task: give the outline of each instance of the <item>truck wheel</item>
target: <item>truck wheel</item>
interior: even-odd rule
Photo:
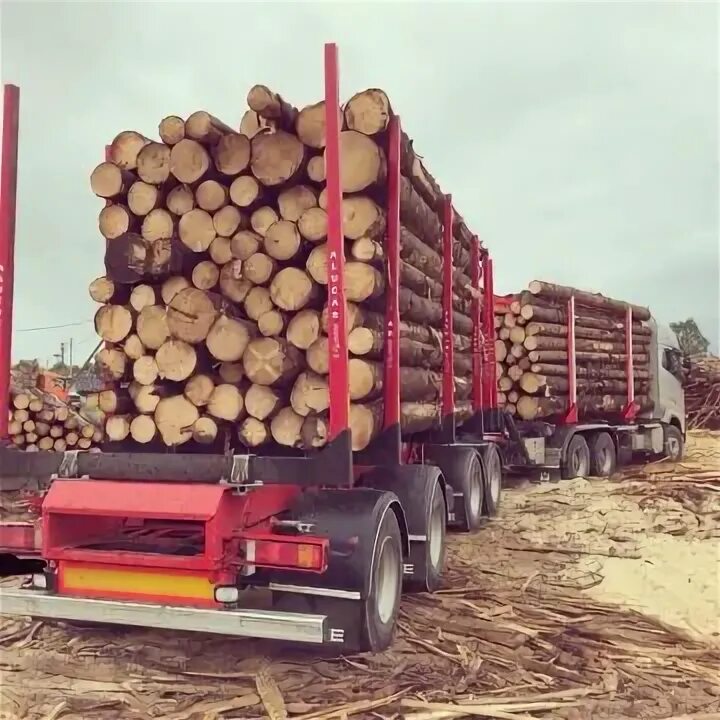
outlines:
[[[426,514],[424,552],[422,562],[424,566],[424,576],[406,580],[405,589],[409,592],[432,592],[440,587],[442,574],[445,565],[446,555],[447,510],[442,486],[439,482],[435,482],[428,499]]]
[[[593,436],[589,444],[590,460],[590,474],[595,477],[609,477],[615,472],[617,461],[617,457],[615,445],[613,440],[609,433],[602,432]]]
[[[668,425],[664,427],[664,440],[665,452],[669,460],[676,462],[682,460],[684,452],[684,440],[681,432],[675,425]]]
[[[503,471],[501,454],[495,444],[490,443],[482,449],[482,453],[484,464],[484,484],[483,507],[483,514],[489,517],[493,517],[497,514],[500,504],[502,488],[502,475]]]
[[[368,595],[364,602],[364,624],[362,641],[363,649],[374,652],[384,650],[392,643],[401,596],[403,572],[403,555],[401,533],[397,518],[393,510],[389,508],[385,513],[376,536],[370,568],[371,575]]]
[[[455,512],[457,523],[454,527],[465,532],[478,529],[482,523],[484,488],[483,470],[479,455],[475,450],[468,448],[457,448],[453,453],[448,455],[440,465],[443,475],[456,494]]]
[[[572,438],[567,448],[564,460],[561,466],[561,475],[563,479],[570,479],[587,476],[590,470],[590,452],[586,441],[582,435],[576,434]]]

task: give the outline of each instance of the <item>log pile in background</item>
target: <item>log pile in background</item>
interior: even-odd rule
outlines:
[[[97,428],[54,397],[34,389],[22,390],[15,390],[11,392],[8,429],[10,442],[15,447],[26,452],[80,450],[97,449],[103,438],[102,430]]]
[[[710,355],[694,355],[689,358],[690,362],[689,371],[685,380],[685,398],[688,428],[693,429],[699,428],[708,429],[720,429],[720,358]]]
[[[100,213],[99,228],[106,240],[105,273],[90,284],[90,295],[101,304],[95,318],[96,329],[107,344],[98,359],[113,382],[98,398],[98,408],[109,415],[105,429],[110,440],[172,446],[238,442],[250,448],[274,444],[309,449],[327,443],[328,377],[327,297],[327,195],[325,191],[325,110],[323,101],[298,110],[262,85],[248,92],[248,109],[238,131],[205,112],[163,119],[159,127],[160,143],[133,131],[122,132],[112,141],[111,158],[92,171],[91,189],[107,203]],[[355,94],[344,107],[341,139],[344,236],[346,240],[345,286],[348,305],[350,415],[354,450],[366,447],[382,425],[387,145],[390,104],[384,92],[374,89]],[[434,428],[439,422],[441,379],[442,193],[417,156],[408,137],[402,137],[400,310],[402,430],[407,433]],[[455,254],[454,318],[457,408],[460,420],[469,414],[470,322],[470,234],[459,215],[454,222]]]
[[[577,367],[577,402],[579,412],[585,417],[600,417],[620,414],[626,404],[627,383],[625,372],[625,318],[628,305],[623,302],[567,287],[534,280],[527,290],[508,303],[505,314],[496,314],[496,352],[499,402],[507,411],[523,420],[532,420],[560,415],[568,409],[567,331],[567,301],[574,294],[576,311],[575,336]],[[651,330],[642,323],[651,318],[647,308],[631,305],[633,316],[632,334],[636,401],[644,408],[650,404],[648,396],[650,379],[649,348]]]

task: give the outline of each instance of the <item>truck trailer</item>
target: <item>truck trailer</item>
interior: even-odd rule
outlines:
[[[671,370],[677,345],[654,329],[653,341],[658,368],[652,413],[639,415],[633,403],[632,346],[628,353],[628,405],[621,418],[584,423],[576,408],[552,422],[518,422],[498,407],[496,387],[493,263],[487,248],[473,235],[471,269],[473,290],[472,323],[471,418],[457,422],[453,386],[453,225],[457,218],[449,194],[441,208],[443,277],[442,416],[439,427],[403,439],[400,428],[399,281],[401,146],[400,118],[392,115],[388,130],[386,264],[382,431],[363,452],[353,452],[349,428],[348,365],[340,172],[340,134],[337,47],[328,43],[324,53],[328,238],[328,297],[334,300],[329,317],[329,442],[319,451],[279,455],[257,453],[55,452],[23,453],[9,447],[0,448],[0,488],[31,482],[37,491],[38,521],[0,525],[0,552],[14,572],[33,573],[22,588],[0,590],[0,612],[5,614],[205,632],[377,651],[391,644],[402,592],[435,591],[441,584],[447,529],[474,531],[499,511],[504,473],[519,470],[575,477],[597,466],[605,476],[636,451],[681,455],[684,430],[682,391]],[[0,253],[0,398],[9,395],[12,289],[19,90],[5,86]],[[0,414],[0,437],[7,436],[6,413]],[[568,361],[574,379],[572,351]]]

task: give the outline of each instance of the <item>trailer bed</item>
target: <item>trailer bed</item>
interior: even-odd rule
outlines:
[[[506,492],[502,516],[476,534],[451,537],[446,589],[436,594],[412,596],[403,601],[398,640],[387,653],[339,658],[266,641],[107,626],[83,627],[5,617],[0,620],[3,718],[97,719],[158,717],[179,720],[294,716],[329,720],[332,709],[355,717],[384,718],[441,708],[427,703],[491,702],[508,712],[535,714],[521,704],[531,698],[547,703],[553,718],[616,717],[664,718],[692,711],[720,711],[720,684],[715,673],[720,653],[711,636],[701,586],[684,595],[676,617],[655,620],[620,605],[594,599],[612,562],[642,565],[644,538],[693,547],[696,557],[711,557],[720,530],[717,513],[720,496],[720,459],[706,436],[693,436],[686,464],[674,467],[664,463],[629,472],[623,484],[578,480],[549,485],[524,485]],[[689,629],[671,629],[662,620],[681,622],[685,616]],[[3,587],[18,583],[8,578]]]

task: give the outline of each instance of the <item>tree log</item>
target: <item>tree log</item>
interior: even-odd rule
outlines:
[[[90,297],[96,302],[106,304],[124,305],[129,299],[130,295],[130,288],[126,285],[122,285],[113,281],[105,276],[94,279],[90,284],[89,289]]]
[[[267,284],[275,273],[278,265],[274,259],[263,253],[258,252],[251,255],[248,259],[243,262],[242,271],[244,277],[256,285],[263,285]]]
[[[116,382],[122,379],[126,375],[127,361],[125,353],[115,348],[105,347],[96,355],[96,361],[104,376],[109,379]]]
[[[257,322],[262,315],[274,308],[273,302],[268,289],[264,287],[254,286],[249,292],[244,302],[244,307],[245,313],[249,319]]]
[[[184,389],[183,394],[191,403],[197,407],[206,407],[215,388],[215,383],[213,379],[210,375],[202,373],[198,373],[189,378],[186,383]]]
[[[264,186],[269,187],[279,186],[292,180],[298,175],[304,164],[305,156],[305,147],[296,136],[282,130],[269,134],[259,134],[254,136],[251,141],[251,167],[252,173]]]
[[[152,350],[157,350],[170,338],[170,330],[166,308],[160,305],[151,305],[143,308],[138,316],[136,324],[136,331],[138,336],[145,347]]]
[[[399,343],[400,364],[404,366],[419,367],[431,369],[443,369],[443,352],[441,347],[421,343],[401,336]],[[384,333],[364,327],[358,327],[351,331],[348,340],[349,351],[356,356],[366,356],[371,359],[382,361],[384,357]],[[462,376],[472,374],[472,358],[469,354],[454,353],[454,368],[456,373]]]
[[[196,140],[186,138],[172,146],[170,157],[170,172],[180,183],[193,184],[201,180],[208,172],[212,164],[211,158],[207,150]]]
[[[283,406],[283,402],[276,390],[270,387],[253,383],[248,389],[245,396],[245,406],[249,415],[261,421],[269,419]]]
[[[160,185],[166,182],[170,176],[170,166],[171,148],[163,143],[148,142],[140,151],[137,157],[137,172],[140,179],[146,183],[153,185]]]
[[[229,135],[236,134],[234,130],[224,123],[208,113],[204,111],[198,111],[191,114],[185,122],[185,132],[186,136],[204,145],[212,147],[216,145],[224,136]]]
[[[517,405],[517,413],[523,420],[531,420],[542,417],[550,417],[565,412],[568,408],[568,398],[564,396],[540,397],[525,395],[519,398]],[[627,399],[625,395],[606,395],[598,396],[582,394],[578,396],[577,401],[578,410],[586,417],[602,417],[609,414],[619,414],[626,405]],[[651,404],[646,396],[637,396],[636,400],[643,409],[648,409]]]
[[[547,337],[539,335],[533,335],[525,338],[523,344],[526,350],[567,350],[567,337]],[[576,350],[587,352],[620,353],[624,353],[625,347],[624,342],[607,342],[580,338],[576,338],[575,343]],[[640,345],[633,345],[633,353],[644,353],[647,348]]]
[[[196,202],[198,207],[210,213],[214,213],[227,204],[229,197],[229,192],[227,187],[215,180],[210,179],[204,181],[199,184],[195,192]]]
[[[262,385],[268,385],[281,384],[293,380],[302,369],[302,356],[298,350],[284,340],[277,338],[269,338],[263,337],[251,341],[248,345],[242,358],[245,375],[251,382]]]
[[[306,350],[317,340],[320,335],[320,315],[316,310],[306,309],[299,312],[292,317],[288,324],[286,335],[287,341],[299,349]]]
[[[255,327],[247,322],[221,314],[208,332],[205,342],[210,354],[216,359],[222,362],[236,362],[241,359],[250,341],[256,333]]]
[[[302,239],[296,223],[286,220],[278,220],[267,228],[263,243],[265,251],[269,256],[281,262],[289,260],[297,254],[301,246]]]
[[[198,409],[182,395],[178,395],[161,399],[154,413],[154,420],[163,441],[167,446],[173,447],[181,445],[188,441],[192,438],[194,424],[199,418]]]
[[[313,207],[306,210],[300,217],[297,224],[298,229],[303,238],[313,243],[317,243],[322,241],[327,237],[328,223],[327,211],[319,207]]]
[[[128,233],[132,233],[138,229],[140,225],[139,219],[133,215],[127,207],[121,204],[112,204],[105,207],[99,212],[98,225],[100,233],[108,240],[115,240]]]
[[[272,280],[270,287],[270,293],[274,304],[279,308],[286,311],[297,311],[303,308],[313,301],[318,295],[319,291],[318,287],[307,273],[297,268],[288,267],[279,271]]]
[[[302,108],[299,112],[296,119],[295,128],[296,133],[301,141],[307,146],[316,149],[324,149],[326,144],[325,102],[322,101]]]
[[[178,382],[186,380],[194,373],[198,363],[197,353],[192,345],[181,340],[169,339],[156,351],[155,360],[160,378]]]
[[[211,260],[206,260],[197,264],[194,268],[191,275],[192,283],[195,287],[201,290],[210,290],[216,286],[219,280],[220,270],[216,264]]]
[[[158,132],[161,139],[166,145],[171,146],[176,144],[185,137],[185,122],[181,117],[175,116],[167,116],[159,122]]]
[[[346,127],[350,130],[354,130],[369,136],[375,135],[387,129],[392,112],[388,98],[384,91],[375,88],[371,88],[358,93],[352,96],[344,106],[344,118]]]
[[[220,364],[218,368],[218,373],[220,377],[225,383],[234,384],[239,384],[242,380],[244,376],[244,370],[241,362],[233,363],[224,362]]]
[[[110,146],[109,159],[123,169],[132,170],[137,167],[137,158],[140,151],[150,140],[142,135],[134,131],[121,131],[113,140]]]
[[[211,259],[217,266],[222,266],[232,261],[233,257],[232,253],[231,238],[218,235],[211,244],[208,250]],[[215,218],[212,219],[215,225]]]
[[[299,184],[282,191],[278,196],[277,204],[280,215],[283,220],[295,223],[299,220],[303,213],[310,208],[317,207],[317,195],[316,191],[306,185]]]
[[[127,196],[127,202],[129,210],[135,215],[139,217],[145,217],[152,211],[162,206],[164,197],[164,193],[161,188],[142,181],[136,181],[131,186]]]
[[[281,445],[289,447],[299,447],[302,445],[301,432],[303,424],[303,417],[299,415],[290,407],[284,407],[273,417],[270,426],[271,433],[274,440]]]
[[[323,155],[318,155],[310,158],[307,165],[307,171],[308,179],[319,184],[325,182],[326,178],[325,160]]]
[[[158,435],[158,430],[153,418],[148,415],[137,415],[130,423],[129,433],[133,440],[141,444],[146,444],[151,442]]]
[[[647,308],[606,297],[598,293],[585,292],[574,288],[540,281],[532,281],[528,287],[530,294],[556,300],[568,300],[574,296],[577,304],[599,309],[617,315],[624,315],[630,306],[634,319],[639,320],[649,320],[652,316]]]
[[[344,236],[349,239],[356,240],[362,237],[367,237],[373,239],[382,239],[386,226],[386,219],[385,212],[369,197],[362,195],[353,195],[355,196],[344,197],[342,203],[343,227]]]
[[[167,279],[161,286],[161,294],[162,300],[165,305],[170,305],[174,297],[182,290],[191,287],[190,282],[185,278],[181,276],[174,276]]]
[[[255,210],[252,214],[250,220],[251,227],[257,234],[264,238],[269,228],[280,219],[277,213],[272,207],[265,205]]]
[[[277,126],[287,130],[294,130],[298,116],[298,110],[287,102],[279,95],[263,85],[254,85],[247,94],[247,102],[250,109],[266,120],[273,121]]]
[[[236,386],[229,384],[220,384],[215,386],[207,404],[207,412],[213,417],[231,422],[235,422],[240,418],[244,410],[244,402],[242,394]]]
[[[165,203],[168,210],[176,216],[181,217],[195,208],[195,195],[191,187],[185,184],[180,184],[171,189],[168,194]]]
[[[145,347],[137,334],[130,334],[125,340],[123,344],[123,351],[128,358],[134,361],[146,354],[146,350]]]
[[[267,424],[253,417],[248,417],[243,421],[238,429],[238,438],[241,443],[248,448],[252,448],[260,446],[270,441],[272,437],[270,430]]]
[[[191,344],[198,344],[204,341],[216,320],[223,305],[215,296],[211,297],[209,293],[195,288],[187,288],[177,293],[172,299],[167,312],[167,321],[170,334],[175,338]]]
[[[232,257],[244,261],[248,260],[251,256],[258,252],[263,242],[262,236],[255,232],[248,230],[243,230],[233,235],[230,246]]]
[[[207,211],[200,208],[196,208],[184,214],[180,219],[178,226],[179,237],[182,244],[190,250],[197,253],[206,252],[215,238],[216,234],[212,215]]]
[[[575,356],[577,362],[582,364],[593,363],[604,365],[619,365],[624,366],[627,356],[623,353],[591,352],[576,351]],[[568,355],[566,350],[534,350],[528,352],[528,357],[532,363],[543,362],[567,362]],[[639,353],[634,355],[634,362],[639,365],[647,365],[648,361],[648,355]]]
[[[432,401],[439,400],[442,390],[442,374],[423,368],[401,366],[400,370],[401,400],[408,401]],[[382,392],[384,374],[382,364],[372,362],[359,358],[350,358],[349,363],[349,376],[350,400],[356,401],[374,397]],[[469,394],[471,387],[469,380],[464,378],[455,377],[455,388],[456,396],[460,399],[465,399]]]
[[[229,177],[235,177],[247,169],[250,163],[251,147],[250,141],[244,134],[228,133],[221,137],[213,148],[212,153],[216,168],[222,174]]]
[[[105,433],[109,440],[114,441],[122,441],[126,439],[130,432],[130,426],[131,420],[130,416],[115,415],[107,418],[105,426]],[[67,442],[63,440],[63,449],[67,446]],[[57,449],[57,442],[54,447]]]
[[[276,309],[272,309],[262,314],[258,319],[257,324],[259,332],[266,337],[275,337],[281,335],[286,325],[286,317],[282,312]]]
[[[581,326],[576,324],[575,329],[575,337],[623,344],[625,340],[625,335],[624,330],[613,330],[590,328]],[[559,324],[535,322],[531,322],[526,325],[524,332],[527,336],[531,336],[542,335],[548,337],[556,337],[567,338],[568,328],[566,324]],[[643,344],[647,344],[651,341],[649,335],[633,333],[633,343],[638,345]]]
[[[373,139],[359,132],[348,130],[340,133],[341,177],[341,188],[343,193],[353,193],[362,191],[371,186],[384,181],[387,173],[387,167],[385,153]]]
[[[158,288],[147,284],[140,284],[133,288],[129,298],[129,304],[138,314],[146,307],[157,304],[162,299]]]
[[[312,413],[321,413],[329,408],[330,399],[327,379],[323,376],[310,371],[306,371],[299,374],[293,386],[290,396],[290,404],[296,413],[304,417]]]
[[[192,439],[200,445],[211,445],[217,438],[219,430],[217,422],[212,417],[202,416],[193,424]]]
[[[241,208],[247,208],[253,205],[261,198],[261,185],[255,178],[250,175],[242,175],[234,179],[229,189],[230,198],[234,204]]]
[[[95,316],[94,323],[96,332],[101,338],[107,342],[114,343],[119,343],[126,338],[131,331],[133,326],[134,318],[132,313],[127,307],[119,305],[105,305],[99,308]]]
[[[222,267],[220,271],[219,284],[220,290],[223,296],[235,303],[243,303],[253,286],[252,282],[243,277],[243,263],[239,260],[233,260]]]
[[[96,196],[106,199],[113,199],[127,194],[132,185],[136,179],[135,175],[131,172],[123,169],[111,161],[98,164],[91,174],[90,181],[91,188]]]
[[[617,369],[602,367],[589,367],[577,366],[576,373],[578,378],[599,379],[607,379],[626,380],[626,373],[624,369]],[[529,368],[532,372],[544,375],[568,377],[568,372],[567,364],[559,365],[546,363],[534,363]],[[635,367],[633,374],[636,379],[649,379],[650,375],[649,370]]]
[[[236,232],[249,226],[249,218],[233,205],[227,205],[217,210],[213,215],[213,225],[218,236],[222,236],[229,241],[229,240]]]

